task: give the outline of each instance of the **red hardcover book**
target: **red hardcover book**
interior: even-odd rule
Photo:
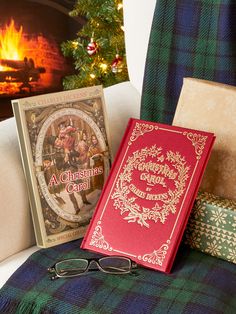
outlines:
[[[156,269],[165,272],[170,272],[180,242],[194,201],[214,142],[215,136],[211,133],[134,119],[130,119],[129,123],[110,173],[91,222],[81,246],[82,248],[108,255],[119,255],[126,256],[143,266]]]

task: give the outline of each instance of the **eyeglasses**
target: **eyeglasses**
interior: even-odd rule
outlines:
[[[132,273],[133,269],[137,268],[137,264],[130,259],[125,257],[117,256],[109,256],[107,257],[103,257],[96,259],[74,258],[62,260],[54,264],[52,267],[48,268],[49,273],[54,275],[50,278],[53,280],[60,278],[66,278],[73,277],[85,274],[89,271],[94,271],[99,270],[105,273],[110,274],[125,274]]]

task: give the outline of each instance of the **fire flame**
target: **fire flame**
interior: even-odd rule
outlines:
[[[21,48],[20,49],[20,45],[22,38],[23,28],[21,25],[19,30],[17,30],[13,19],[11,19],[10,23],[7,25],[2,29],[0,29],[0,59],[16,60],[20,60],[23,59],[23,52]],[[6,70],[6,67],[4,67],[0,66],[0,70]]]
[[[35,92],[41,92],[56,87],[61,86],[61,80],[62,74],[69,70],[65,64],[64,66],[64,59],[60,54],[58,45],[54,39],[49,36],[45,36],[40,33],[37,34],[25,32],[22,25],[18,26],[12,17],[12,19],[2,27],[0,27],[0,96],[21,93],[31,93],[31,89]]]

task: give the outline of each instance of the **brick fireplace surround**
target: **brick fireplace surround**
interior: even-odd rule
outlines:
[[[61,43],[68,40],[76,37],[76,34],[86,21],[81,17],[70,17],[69,13],[73,8],[75,0],[23,0],[21,1],[16,0],[12,1],[0,1],[0,12],[6,12],[0,16],[0,120],[3,120],[13,115],[11,105],[11,100],[13,99],[51,92],[59,91],[63,89],[62,83],[63,77],[74,72],[72,60],[64,57],[61,51]]]

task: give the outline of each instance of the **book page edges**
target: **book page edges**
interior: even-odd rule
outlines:
[[[45,244],[44,240],[42,236],[42,232],[39,219],[38,220],[38,215],[36,211],[36,205],[35,200],[32,196],[34,192],[33,188],[33,184],[29,184],[29,181],[32,181],[31,178],[29,162],[27,154],[26,144],[24,140],[24,134],[22,126],[21,110],[19,109],[20,103],[18,100],[14,100],[13,102],[12,100],[12,106],[14,114],[16,121],[17,134],[20,145],[19,146],[21,155],[21,159],[24,172],[26,178],[30,178],[26,181],[25,179],[28,192],[32,220],[35,231],[35,235],[37,246],[42,247],[46,247]]]

